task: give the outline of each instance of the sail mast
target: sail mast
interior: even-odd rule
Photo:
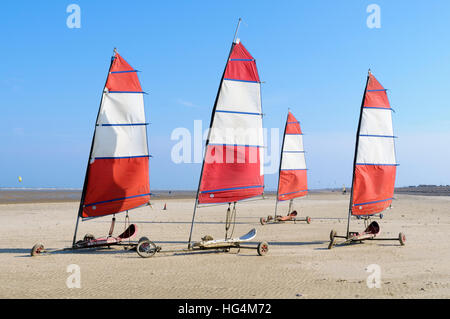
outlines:
[[[285,129],[284,129],[282,145],[280,153],[280,159],[278,175],[278,181],[276,199],[276,203],[274,217],[276,219],[277,210],[279,193],[280,182],[280,178],[282,163],[283,150],[285,141],[286,132],[290,109],[288,107],[288,112],[285,125]]]
[[[89,155],[88,160],[82,192],[80,202],[77,218],[76,225],[74,233],[72,246],[74,246],[76,241],[76,237],[78,228],[79,220],[82,215],[83,205],[86,193],[87,188],[89,171],[91,158],[93,150],[94,142],[95,140],[96,126],[95,127],[92,139],[90,151]],[[111,58],[110,64],[107,75],[104,87],[105,88],[108,80],[109,74],[111,70],[112,65],[115,58],[114,55]],[[103,100],[103,91],[102,94],[96,120],[95,123],[97,125],[98,120],[100,115],[101,107]],[[113,52],[114,54],[118,51],[116,50],[118,49],[114,48]]]
[[[360,109],[360,114],[357,131],[356,136],[355,150],[354,154],[353,171],[351,189],[348,218],[347,231],[346,237],[349,238],[349,232],[350,222],[352,211],[352,204],[353,200],[354,186],[355,174],[358,149],[361,124],[363,112],[363,109],[365,101],[367,89],[370,77],[371,71],[369,68],[366,83]]]
[[[215,112],[217,105],[225,74],[229,61],[231,54],[236,43],[236,39],[242,18],[239,18],[238,22],[233,39],[233,41],[227,58],[227,62],[224,69],[218,89],[215,100],[211,116],[209,128],[208,135],[205,145],[205,151],[203,155],[202,167],[201,169],[199,181],[197,190],[196,197],[193,214],[191,225],[189,238],[188,243],[188,248],[190,248],[191,244],[193,228],[198,203],[200,187],[203,175],[205,160],[206,155],[211,134],[211,129],[213,125]]]

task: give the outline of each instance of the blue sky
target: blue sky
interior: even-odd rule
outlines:
[[[389,91],[390,102],[396,112],[393,116],[398,162],[397,186],[421,184],[450,184],[449,160],[450,114],[448,93],[450,80],[449,1],[324,1],[74,1],[11,1],[3,3],[0,13],[1,60],[0,85],[1,106],[0,127],[0,187],[82,187],[96,115],[113,48],[117,47],[124,58],[138,70],[142,86],[149,94],[145,98],[149,129],[150,152],[154,157],[151,161],[151,185],[153,189],[196,189],[201,164],[173,164],[170,159],[171,148],[177,143],[169,138],[176,127],[193,128],[194,120],[203,120],[203,125],[208,126],[212,107],[238,18],[242,16],[243,22],[239,34],[240,39],[256,59],[263,84],[262,91],[265,128],[283,127],[288,106],[302,123],[311,188],[330,187],[350,184],[356,130],[361,100],[368,67]],[[68,29],[66,7],[73,2],[81,7],[81,29]],[[381,29],[368,29],[366,7],[373,2],[381,7]],[[266,189],[275,189],[276,174],[266,175]],[[23,176],[23,183],[18,182],[18,175]]]

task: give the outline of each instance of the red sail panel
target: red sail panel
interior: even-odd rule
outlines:
[[[200,187],[199,204],[214,203],[229,203],[257,196],[262,194],[264,189],[264,176],[260,174],[260,165],[261,161],[259,148],[255,147],[216,145],[208,145],[207,154],[206,153],[202,179]]]
[[[117,213],[141,206],[149,202],[150,198],[149,173],[149,162],[144,106],[141,87],[136,72],[120,55],[116,53],[108,77],[101,104],[94,137],[93,148],[88,169],[82,213],[81,217],[85,218],[102,216]]]
[[[393,133],[391,111],[386,91],[371,73],[369,77],[363,106],[359,136],[359,142],[357,151],[353,189],[352,215],[373,215],[381,212],[391,204],[393,198],[396,173],[396,166],[394,138]]]
[[[255,82],[259,82],[259,77],[257,69],[255,60],[253,58],[242,44],[243,43],[237,43],[234,47],[227,65],[224,77],[224,79],[233,80],[237,80]]]
[[[278,200],[281,201],[293,199],[298,197],[302,197],[307,195],[307,170],[282,170],[279,177]]]
[[[128,210],[148,203],[150,199],[149,177],[149,161],[148,157],[141,157],[139,158],[122,158],[97,160],[90,165],[88,177],[89,182],[84,203],[85,203],[82,217],[90,217],[107,215]]]
[[[382,86],[371,73],[369,76],[369,81],[367,87],[367,91],[365,95],[365,100],[364,107],[386,108],[390,108],[390,107],[386,91]]]
[[[355,175],[353,200],[352,213],[354,215],[371,215],[381,212],[391,205],[393,199],[396,171],[396,166],[370,165],[356,165]]]
[[[106,87],[109,91],[128,92],[143,92],[137,75],[137,71],[132,68],[117,52],[111,67],[109,75],[107,80]]]
[[[285,133],[283,147],[281,154],[281,167],[279,176],[278,191],[278,200],[281,201],[288,200],[307,195],[307,173],[304,152],[302,134],[300,123],[290,111],[289,111],[285,128]]]

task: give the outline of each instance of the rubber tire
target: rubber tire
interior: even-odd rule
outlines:
[[[333,248],[336,242],[335,238],[333,236],[333,239],[331,239],[329,244],[328,247],[329,250]]]
[[[261,216],[260,221],[261,225],[265,225],[266,223],[266,219],[262,217]]]
[[[34,245],[31,250],[31,253],[30,253],[32,257],[37,256],[44,250],[44,245],[40,243],[38,243]]]
[[[306,216],[305,220],[307,224],[310,224],[311,222],[311,218],[308,216]]]
[[[86,241],[95,240],[95,236],[92,234],[88,233],[83,237],[83,241],[88,242]]]
[[[335,230],[331,230],[330,234],[329,238],[330,236],[330,241],[334,240],[335,237],[337,233]]]
[[[144,258],[148,258],[151,257],[156,254],[157,251],[159,251],[157,246],[152,242],[149,240],[144,240],[137,244],[136,251],[140,257]],[[142,247],[145,245],[150,245],[151,247],[150,249]]]
[[[139,243],[146,240],[149,241],[149,238],[148,238],[144,236],[139,238],[138,243]]]
[[[405,234],[400,232],[399,235],[399,241],[402,247],[403,246],[404,246],[406,242],[406,238]]]
[[[259,256],[263,256],[266,255],[269,250],[269,246],[267,242],[260,242],[257,247],[257,251]]]

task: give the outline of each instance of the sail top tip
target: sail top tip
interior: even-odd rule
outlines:
[[[371,69],[369,67],[368,72],[368,74],[371,75],[372,73],[371,74]]]
[[[240,42],[240,38],[237,38],[235,42],[237,44],[241,43]]]

